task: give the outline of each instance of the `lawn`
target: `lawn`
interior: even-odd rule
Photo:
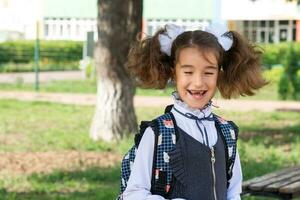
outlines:
[[[46,92],[67,93],[79,93],[88,94],[92,93],[96,94],[97,89],[97,85],[95,81],[89,80],[77,80],[75,81],[53,81],[45,83],[40,83],[40,92]],[[32,84],[20,82],[10,84],[8,83],[0,83],[0,90],[7,91],[35,91],[35,86],[32,82]],[[137,95],[160,96],[167,96],[174,90],[173,87],[170,87],[164,90],[146,89],[137,88],[136,93]]]
[[[132,144],[133,136],[116,143],[92,142],[88,136],[89,127],[93,114],[93,107],[65,105],[51,103],[31,102],[22,102],[10,100],[0,100],[0,144],[0,199],[11,200],[23,199],[38,200],[42,199],[49,200],[56,199],[63,200],[96,199],[109,200],[114,199],[118,192],[119,183],[120,157]],[[233,120],[240,126],[239,151],[242,163],[244,180],[284,167],[300,164],[300,112],[233,112],[217,110],[218,114]],[[138,119],[151,119],[161,113],[164,108],[146,108],[136,107]],[[255,198],[242,198],[248,200]]]
[[[82,81],[81,79],[77,81],[54,81],[46,83],[40,83],[40,91],[43,92],[71,93],[84,93],[82,94],[91,93],[96,94],[97,89],[95,81],[87,80]],[[242,97],[242,99],[263,100],[278,100],[279,98],[277,92],[277,85],[274,83],[266,86],[262,89],[258,91],[257,95],[250,97]],[[170,86],[163,90],[152,89],[148,89],[136,88],[136,95],[147,96],[169,96],[175,88]],[[34,91],[34,84],[27,84],[19,82],[12,84],[8,84],[0,83],[0,90],[7,91]],[[219,94],[219,98],[221,98]]]

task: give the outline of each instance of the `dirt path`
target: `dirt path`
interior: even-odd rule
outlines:
[[[0,99],[14,99],[24,101],[35,101],[54,102],[66,104],[85,105],[95,105],[96,99],[96,95],[92,94],[81,94],[59,93],[46,93],[26,92],[0,91]],[[274,101],[252,100],[214,100],[214,105],[218,106],[221,109],[241,111],[257,110],[266,111],[285,110],[300,111],[300,102],[292,101]],[[159,107],[167,105],[172,104],[172,100],[170,97],[166,97],[136,96],[134,99],[134,105],[142,107]]]
[[[19,174],[45,173],[50,173],[54,170],[64,170],[81,169],[89,167],[99,167],[104,168],[113,166],[121,161],[121,155],[116,153],[108,152],[91,152],[69,151],[56,152],[54,151],[50,151],[48,152],[16,152],[0,153],[0,173],[11,172]]]

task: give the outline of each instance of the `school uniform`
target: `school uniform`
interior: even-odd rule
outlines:
[[[174,102],[174,106],[171,111],[175,118],[178,129],[179,137],[174,150],[169,153],[170,161],[170,166],[173,172],[174,180],[169,195],[166,199],[183,200],[181,199],[192,200],[240,200],[241,187],[242,183],[242,174],[238,152],[237,151],[235,162],[232,170],[233,174],[229,182],[229,186],[227,189],[227,184],[225,164],[226,160],[224,144],[216,128],[214,121],[207,119],[211,116],[212,110],[211,104],[201,110],[197,109],[192,109],[186,104],[180,100],[177,93],[173,93]],[[147,128],[140,142],[132,168],[131,174],[127,184],[126,189],[123,194],[123,200],[165,200],[165,198],[159,195],[151,194],[150,190],[151,188],[152,167],[154,146],[154,133],[151,128]],[[211,158],[212,148],[214,149],[215,157],[215,161],[212,165]],[[190,118],[185,115],[187,113],[195,118]]]

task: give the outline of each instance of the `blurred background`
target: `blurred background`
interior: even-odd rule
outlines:
[[[96,140],[90,134],[90,128],[96,107],[97,95],[97,80],[101,85],[101,80],[97,79],[94,51],[98,37],[97,22],[98,11],[97,0],[0,0],[0,184],[0,199],[73,199],[98,199],[108,200],[113,199],[118,195],[119,187],[120,163],[122,156],[133,143],[133,135],[128,136],[119,141]],[[213,22],[221,21],[227,24],[229,29],[238,31],[250,41],[259,45],[263,50],[262,61],[263,75],[270,82],[253,97],[244,97],[231,101],[224,100],[217,94],[213,102],[220,107],[214,111],[225,118],[235,121],[240,127],[239,151],[243,168],[244,180],[259,176],[275,170],[300,164],[300,8],[299,1],[276,0],[143,0],[142,31],[147,35],[151,35],[167,23],[173,23],[188,28],[204,28]],[[170,95],[174,88],[170,86],[162,90],[135,88],[134,105],[137,121],[150,120],[162,113],[165,105],[172,103]],[[264,199],[256,197],[244,197],[242,199]]]

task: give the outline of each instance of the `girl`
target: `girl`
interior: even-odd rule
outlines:
[[[221,199],[236,200],[240,199],[242,175],[239,156],[237,152],[232,171],[232,175],[227,188],[225,180],[226,169],[216,163],[216,190],[213,195],[208,186],[211,182],[211,170],[205,171],[207,163],[203,161],[205,156],[210,153],[208,149],[222,145],[214,120],[209,120],[212,114],[212,99],[217,89],[223,97],[228,99],[242,95],[253,95],[255,90],[261,88],[266,83],[261,74],[260,61],[261,50],[251,45],[236,32],[227,30],[225,26],[219,25],[210,26],[205,30],[185,31],[179,26],[168,24],[163,30],[159,30],[153,37],[147,38],[134,46],[129,55],[128,67],[141,85],[146,87],[161,88],[165,87],[169,79],[174,81],[177,91],[173,93],[174,105],[171,111],[177,124],[180,142],[176,143],[175,151],[169,155],[174,164],[169,166],[174,170],[174,176],[177,181],[173,185],[168,198],[179,200],[185,199],[192,200]],[[154,144],[154,132],[149,126],[144,133],[139,145],[126,189],[123,194],[123,200],[165,200],[161,195],[150,194],[151,184]],[[216,161],[219,157],[225,153],[216,152]],[[178,176],[184,176],[186,182],[181,182]],[[200,156],[190,158],[196,151]],[[197,183],[193,185],[186,185],[186,183]],[[180,170],[177,166],[185,166]],[[179,170],[182,174],[175,174]]]

